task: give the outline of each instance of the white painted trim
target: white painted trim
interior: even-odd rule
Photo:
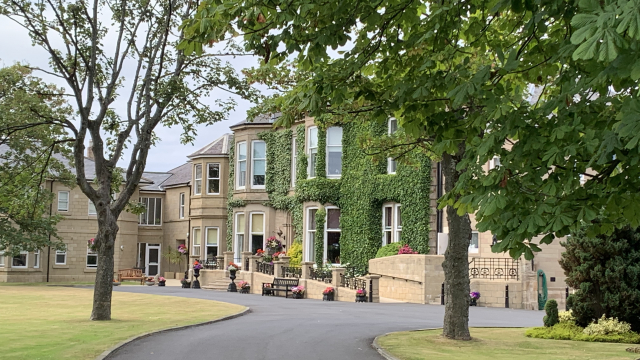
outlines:
[[[326,215],[324,225],[324,234],[323,239],[324,243],[323,258],[325,262],[328,262],[328,233],[329,227],[328,229],[329,210],[341,210],[336,206],[325,206],[325,211]],[[332,228],[331,231],[334,232],[340,232],[341,234],[341,228]],[[338,263],[330,263],[333,265],[341,265]]]
[[[252,140],[251,143],[251,174],[250,178],[251,180],[249,184],[251,189],[265,189],[266,182],[267,158],[267,145],[265,141],[261,140]],[[256,185],[253,183],[254,179],[255,160],[257,160],[253,157],[254,153],[254,147],[256,143],[264,143],[265,147],[265,155],[264,159],[260,158],[258,159],[260,160],[264,160],[265,168],[265,172],[264,177],[265,175],[264,185]]]
[[[57,211],[62,212],[68,212],[71,198],[70,200],[70,192],[68,191],[58,191],[57,204]],[[66,193],[67,195],[67,203],[66,208],[62,209],[60,207],[60,194],[62,193]]]
[[[237,143],[236,142],[236,146],[235,157],[236,165],[234,170],[235,184],[236,189],[241,190],[246,189],[246,185],[247,179],[246,180],[248,161],[248,156],[247,141],[242,141]],[[239,174],[240,162],[245,162],[245,170],[244,185],[240,187],[239,183],[240,177],[237,175]],[[240,151],[239,150],[241,145],[244,145],[245,149],[245,159],[240,161],[239,156]]]
[[[253,241],[252,237],[253,237],[254,233],[255,235],[259,235],[261,234],[263,237],[263,242],[262,247],[263,251],[265,249],[266,237],[266,213],[262,211],[255,211],[253,212],[249,212],[249,219],[250,217],[249,227],[248,231],[250,236],[249,239],[249,245],[250,251],[254,252],[254,249],[251,249]],[[262,233],[255,233],[252,230],[253,226],[253,215],[256,214],[262,214],[263,216],[263,228]],[[245,219],[245,227],[246,225],[246,217]]]
[[[309,238],[309,232],[310,232],[309,228],[310,210],[317,210],[320,208],[313,206],[305,208],[305,212],[304,221],[305,221],[304,228],[304,240],[305,250],[304,255],[305,261],[311,262],[315,262],[315,258],[312,255],[314,248],[310,246],[312,239]],[[314,231],[314,235],[318,231],[317,227]]]
[[[220,191],[222,184],[222,168],[220,163],[207,163],[206,165],[207,173],[206,180],[207,178],[206,189],[206,194],[209,195],[220,195],[220,192],[215,193],[213,192],[209,192],[209,180],[215,180],[217,179],[219,183],[218,187]],[[209,166],[212,165],[218,165],[218,178],[209,178]]]

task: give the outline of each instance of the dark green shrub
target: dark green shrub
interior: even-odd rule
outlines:
[[[404,245],[401,243],[392,243],[382,247],[378,250],[376,254],[376,258],[380,258],[389,256],[398,255],[399,249]]]
[[[555,299],[551,299],[546,302],[545,307],[546,316],[544,316],[543,321],[545,327],[551,327],[559,323],[558,309],[558,305]]]
[[[640,331],[640,229],[625,228],[617,229],[610,235],[604,235],[593,238],[586,235],[586,229],[570,236],[563,245],[566,250],[562,255],[560,263],[567,276],[566,283],[577,291],[569,297],[568,304],[571,309],[578,325],[585,327],[594,320],[598,319],[604,315],[608,317],[615,317],[630,324],[633,331]]]

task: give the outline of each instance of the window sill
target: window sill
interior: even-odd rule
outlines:
[[[95,268],[85,268],[84,271],[84,273],[96,273],[97,269]]]
[[[53,267],[51,268],[56,269],[69,269],[69,265],[63,264],[59,264],[57,265],[55,264],[51,266]]]

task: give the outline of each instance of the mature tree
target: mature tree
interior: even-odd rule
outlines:
[[[23,27],[29,32],[34,44],[44,49],[50,55],[50,69],[38,69],[63,80],[76,110],[75,119],[64,121],[64,126],[73,140],[73,160],[78,188],[95,204],[99,229],[95,239],[98,256],[92,315],[91,320],[109,320],[111,316],[111,300],[114,265],[114,244],[118,228],[117,220],[135,191],[144,170],[149,150],[156,139],[154,129],[158,126],[183,126],[182,141],[193,140],[195,124],[208,124],[224,119],[235,103],[231,100],[217,100],[218,109],[214,110],[201,101],[217,87],[249,97],[255,95],[246,84],[238,78],[230,65],[222,62],[215,54],[186,56],[174,47],[183,37],[177,26],[194,11],[194,1],[65,0],[43,1],[15,0],[1,0],[0,13]],[[92,140],[95,159],[95,181],[85,175],[85,143],[88,136]],[[131,154],[123,169],[116,167],[126,146],[131,147]],[[44,127],[61,123],[55,119],[44,123]],[[113,190],[121,186],[117,199],[112,198]]]
[[[201,5],[201,11],[185,24],[190,46],[222,39],[226,34],[241,32],[248,48],[263,56],[267,66],[276,66],[291,58],[304,75],[287,95],[273,97],[266,107],[284,111],[282,122],[291,122],[308,112],[312,115],[368,111],[381,120],[394,115],[410,135],[427,138],[436,154],[442,154],[448,192],[441,204],[449,205],[450,241],[445,263],[448,285],[444,335],[455,338],[468,338],[463,297],[469,285],[466,270],[466,246],[470,232],[466,214],[477,210],[478,230],[491,230],[501,241],[492,249],[531,259],[539,249],[533,238],[541,233],[545,244],[578,228],[582,221],[590,221],[603,209],[605,221],[590,228],[593,233],[609,232],[629,221],[636,227],[640,219],[640,176],[638,142],[640,138],[640,104],[637,99],[640,68],[637,64],[640,34],[640,1],[480,0],[433,1],[391,0],[364,2],[358,0],[314,2],[306,0],[206,0]],[[488,172],[480,166],[498,154],[503,165]],[[582,187],[580,174],[588,180]]]
[[[67,167],[70,149],[67,145],[69,138],[61,126],[47,126],[31,127],[35,123],[52,121],[56,119],[65,120],[71,113],[70,107],[64,100],[62,90],[50,85],[31,75],[31,71],[23,66],[17,65],[0,69],[0,251],[12,256],[22,251],[34,251],[49,245],[60,250],[64,248],[56,232],[55,226],[60,219],[58,216],[50,216],[51,191],[43,186],[46,180],[54,179],[70,184],[72,179]]]

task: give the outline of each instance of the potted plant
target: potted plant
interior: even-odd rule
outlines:
[[[303,286],[299,285],[291,288],[292,294],[294,299],[302,299],[304,295],[305,289]]]
[[[366,295],[367,297],[367,293],[365,289],[357,289],[356,292],[356,302],[367,302]]]
[[[154,277],[148,277],[145,282],[145,283],[147,286],[151,286],[155,285],[155,282]]]
[[[195,289],[200,289],[200,284],[198,278],[200,275],[200,271],[203,267],[198,260],[195,260],[194,263],[193,267],[195,280],[193,281],[192,288]]]
[[[470,292],[470,306],[477,306],[477,301],[480,297],[480,293],[476,291],[472,292]]]
[[[190,288],[191,286],[191,282],[189,281],[185,278],[181,279],[182,288]]]
[[[158,279],[158,286],[165,286],[166,280],[164,277],[160,276]]]
[[[244,281],[240,281],[238,284],[239,288],[240,288],[239,292],[243,294],[247,294],[250,293],[250,285],[248,282]]]
[[[112,284],[114,286],[119,286],[121,284],[118,280],[114,278]]]
[[[231,281],[231,282],[228,287],[227,291],[230,292],[237,292],[237,287],[234,281],[236,277],[236,273],[240,268],[240,266],[232,262],[229,262],[229,266],[228,264],[227,269],[229,272],[229,277]]]
[[[323,301],[334,301],[334,299],[335,289],[332,287],[327,287],[323,292]]]
[[[275,237],[276,236],[270,236],[266,241],[267,254],[272,255],[282,249],[282,242]]]

